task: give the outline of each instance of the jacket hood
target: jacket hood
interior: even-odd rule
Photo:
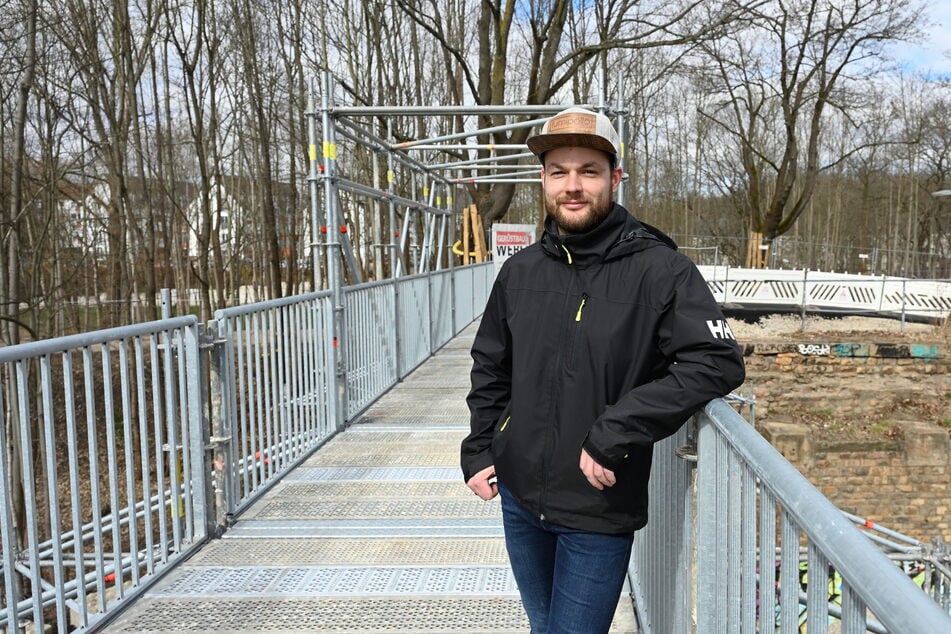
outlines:
[[[677,245],[671,238],[658,229],[636,219],[621,205],[614,203],[612,208],[602,222],[586,234],[560,236],[552,215],[545,219],[545,230],[541,239],[542,248],[547,255],[574,265],[585,265],[610,260],[652,247],[663,245],[676,251]]]

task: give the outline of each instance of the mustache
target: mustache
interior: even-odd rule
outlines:
[[[593,198],[589,196],[583,194],[575,195],[560,196],[555,199],[556,204],[561,204],[571,202],[587,202],[589,203],[593,201]]]

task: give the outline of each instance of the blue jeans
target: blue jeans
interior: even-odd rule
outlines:
[[[595,634],[608,632],[618,603],[632,548],[633,535],[609,535],[566,528],[542,521],[522,507],[505,487],[499,482],[506,548],[524,608],[528,616],[532,634]]]

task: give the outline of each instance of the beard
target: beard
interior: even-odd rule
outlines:
[[[552,197],[546,194],[544,198],[546,211],[554,220],[559,229],[560,234],[575,235],[586,233],[592,230],[600,224],[612,209],[613,205],[610,188],[597,197],[585,195]],[[569,213],[563,210],[560,205],[569,202],[576,202],[583,201],[589,205],[583,215]]]

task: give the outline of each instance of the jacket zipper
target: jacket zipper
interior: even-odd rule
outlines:
[[[543,479],[541,493],[539,497],[539,519],[546,522],[546,517],[545,513],[548,484],[549,460],[549,456],[553,448],[553,432],[550,428],[547,433],[545,450],[542,467]],[[556,368],[556,377],[553,393],[558,391],[561,381],[561,377],[564,370],[564,364],[566,361],[564,357],[566,353],[564,347],[560,347],[560,358]],[[570,251],[563,245],[561,246],[567,257],[568,264],[572,266],[573,260]],[[553,397],[552,402],[552,415],[549,420],[557,420],[557,416],[554,410],[557,401]],[[569,287],[569,293],[566,297],[565,304],[565,308],[569,308],[568,299],[571,290]],[[569,332],[567,328],[565,332]]]
[[[588,297],[586,293],[583,293],[575,318],[575,322],[581,322],[582,318],[582,312],[585,306]]]

